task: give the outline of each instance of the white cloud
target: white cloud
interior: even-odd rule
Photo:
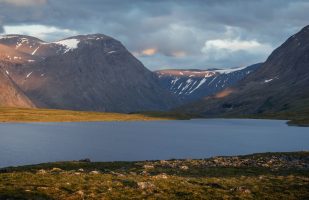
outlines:
[[[48,1],[44,0],[0,0],[0,3],[5,3],[10,4],[16,6],[33,6],[45,4]]]
[[[255,55],[269,55],[273,48],[271,45],[267,44],[259,43],[258,41],[254,40],[241,40],[237,38],[238,39],[218,39],[210,40],[206,41],[204,46],[201,50],[206,56],[209,59],[213,59],[215,60],[222,59],[233,56],[233,54],[237,54],[237,56],[239,52],[242,52]]]
[[[45,39],[50,38],[54,40],[62,39],[64,37],[72,36],[78,34],[76,31],[68,29],[61,29],[53,26],[37,25],[15,25],[17,26],[11,25],[7,25],[5,26],[4,27],[4,34],[18,34],[34,36],[44,40]]]

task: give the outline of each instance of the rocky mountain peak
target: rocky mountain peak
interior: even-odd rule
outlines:
[[[30,37],[12,35],[0,41],[0,48],[2,44],[5,53],[10,52],[17,54],[21,54],[34,62],[21,62],[16,65],[10,60],[0,66],[3,70],[8,72],[10,78],[36,106],[41,107],[80,110],[107,111],[114,112],[130,112],[152,110],[161,110],[169,108],[177,102],[176,98],[172,95],[160,85],[155,75],[150,71],[139,61],[117,40],[102,34],[93,34],[89,35],[80,35],[67,38],[53,42],[45,42],[41,40],[36,40],[35,46],[28,42]],[[20,47],[16,48],[17,43],[21,38],[23,42]],[[9,43],[5,40],[14,38],[13,42]]]

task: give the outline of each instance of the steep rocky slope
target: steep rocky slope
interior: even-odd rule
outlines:
[[[197,113],[207,116],[229,115],[258,114],[273,113],[288,112],[301,114],[309,112],[309,26],[303,28],[300,32],[292,36],[271,54],[263,65],[254,73],[248,76],[235,87],[229,88],[228,95],[215,95],[198,102],[186,106],[180,109],[184,109],[188,112]]]
[[[14,107],[34,107],[34,106],[31,102],[25,95],[11,79],[9,78],[8,73],[8,72],[0,68],[0,107],[6,106],[5,107],[9,106]]]
[[[0,44],[6,48],[6,52],[11,51],[17,54],[21,54],[24,56],[15,56],[10,60],[8,56],[2,59],[1,65],[4,70],[9,72],[10,77],[24,92],[37,107],[82,110],[106,111],[119,112],[132,112],[150,110],[164,110],[172,107],[178,101],[167,91],[161,87],[155,75],[147,69],[118,41],[108,36],[100,34],[84,35],[72,37],[52,43],[48,43],[32,37],[17,35],[0,36]]]
[[[256,70],[261,64],[257,64],[246,67],[218,70],[219,69],[200,70],[172,70],[160,70],[156,72],[160,81],[161,85],[177,96],[183,103],[195,101],[207,96],[214,94],[225,89],[234,85]]]

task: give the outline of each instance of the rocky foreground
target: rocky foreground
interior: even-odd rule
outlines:
[[[50,163],[30,166],[4,168],[0,170],[0,199],[309,199],[309,152],[297,152],[293,153],[272,153],[256,154],[244,156],[218,157],[200,160],[169,160],[134,162],[108,162],[104,163],[92,162],[87,159],[79,161]]]

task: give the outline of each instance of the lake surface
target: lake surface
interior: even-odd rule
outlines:
[[[161,159],[182,158],[206,158],[211,156],[226,155],[237,155],[261,152],[296,151],[305,150],[309,150],[309,128],[303,127],[286,126],[286,121],[272,120],[232,119],[208,119],[206,120],[170,121],[126,122],[101,122],[79,123],[52,123],[10,124],[0,123],[0,167],[66,160],[76,160],[88,158],[94,161],[128,161]]]

